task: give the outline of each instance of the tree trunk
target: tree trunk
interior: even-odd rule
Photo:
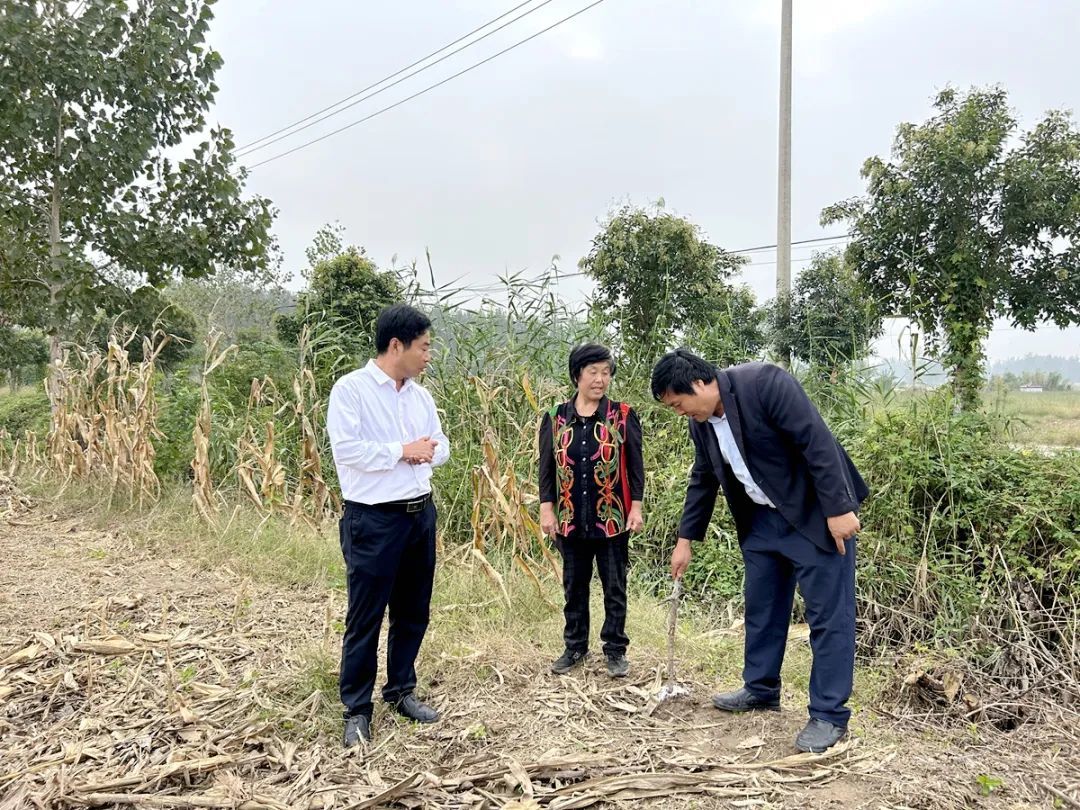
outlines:
[[[969,320],[960,319],[946,326],[947,353],[946,364],[950,370],[951,381],[959,410],[976,411],[981,403],[985,357],[983,347],[984,341],[989,334],[991,323],[980,323],[973,317]]]
[[[53,173],[50,204],[49,231],[49,311],[47,316],[49,339],[49,369],[46,384],[50,400],[54,409],[59,399],[59,370],[58,365],[61,358],[61,344],[60,331],[62,327],[60,314],[59,295],[63,288],[63,250],[60,220],[61,214],[60,167],[63,133],[62,107],[58,101],[56,105],[57,113],[57,127],[54,150],[56,161]]]

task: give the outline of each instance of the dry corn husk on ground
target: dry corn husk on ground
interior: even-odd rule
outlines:
[[[544,651],[514,633],[456,634],[441,618],[466,608],[440,604],[419,664],[423,694],[443,712],[442,723],[415,727],[376,707],[374,745],[358,752],[339,750],[340,718],[333,680],[345,594],[319,585],[292,589],[246,580],[225,567],[206,570],[182,557],[180,547],[137,545],[119,533],[86,529],[77,516],[47,515],[33,510],[0,525],[0,732],[0,807],[287,807],[574,808],[595,806],[801,808],[957,808],[970,806],[979,773],[1001,774],[1008,786],[994,807],[1047,806],[1041,782],[1069,797],[1075,791],[1076,767],[1048,727],[1011,745],[1004,735],[983,746],[928,737],[911,746],[861,713],[857,738],[822,757],[793,754],[790,740],[803,722],[802,695],[785,694],[786,713],[729,719],[694,701],[671,702],[645,713],[665,673],[663,648],[634,647],[632,677],[617,682],[606,677],[602,663],[590,663],[570,677],[548,676]],[[707,694],[711,685],[688,661],[679,661],[681,677],[695,680],[694,694]],[[467,576],[467,565],[440,576]]]
[[[0,518],[14,518],[26,513],[33,507],[33,501],[19,490],[11,476],[4,471],[0,471]]]

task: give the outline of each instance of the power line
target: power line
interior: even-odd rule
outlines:
[[[441,48],[362,89],[289,125],[238,148],[237,156],[242,157],[264,148],[316,125],[381,93],[415,76],[478,43],[549,4],[553,0],[544,0],[540,4],[479,37],[432,62],[371,93],[366,92],[393,79],[489,26],[535,0],[526,0],[498,17],[491,20]],[[362,97],[338,109],[333,109],[365,93]]]
[[[1061,327],[1051,324],[1049,325],[1041,325],[1028,329],[1021,327],[995,327],[988,331],[992,334],[997,333],[1028,333],[1036,331],[1047,331],[1051,330],[1062,331],[1076,327]],[[897,332],[884,332],[879,339],[898,337],[906,337],[911,331],[905,328]],[[925,335],[922,331],[916,334]]]
[[[507,289],[510,285],[501,281],[474,286],[465,286],[454,288],[448,286],[444,288],[448,294],[481,293],[499,292]],[[583,277],[588,274],[579,271],[570,273],[550,273],[530,278],[518,278],[512,279],[526,285],[541,283],[548,279],[552,279],[557,282],[562,280]],[[843,239],[849,239],[846,235],[803,240],[791,243],[795,245],[806,245],[826,240]],[[739,255],[754,251],[764,250],[777,247],[773,245],[726,252]],[[776,265],[774,260],[763,262],[750,262],[742,267],[765,266]],[[792,263],[803,263],[812,261],[813,257],[792,258]]]
[[[501,282],[493,282],[478,286],[465,286],[458,288],[452,288],[452,293],[476,293],[497,292],[507,289],[509,285]],[[530,279],[516,279],[522,284],[539,284],[548,279],[558,282],[569,279],[584,277],[588,275],[581,271],[570,273],[561,273],[535,277]],[[775,265],[775,262],[753,262],[743,267]],[[793,259],[792,263],[804,263],[813,260],[810,258]]]
[[[766,261],[762,262],[749,262],[741,267],[773,266],[779,263],[777,261]],[[804,257],[802,258],[788,259],[791,264],[810,262],[814,260],[814,257]]]
[[[791,246],[839,240],[850,240],[850,236],[846,234],[803,240],[790,242]],[[732,253],[741,254],[774,249],[778,247],[777,243],[733,251],[727,251]]]
[[[396,107],[400,106],[469,72],[489,62],[582,14],[605,1],[595,0],[588,5],[547,27],[482,60],[407,97],[344,126],[252,165],[248,168],[253,169],[286,156],[374,118]]]
[[[518,279],[527,284],[537,284],[548,278],[558,281],[587,276],[586,272],[579,272],[551,274],[547,276],[540,276],[529,279]],[[493,282],[480,286],[455,288],[453,292],[492,292],[506,289],[507,285],[499,282]],[[776,261],[767,261],[763,262],[750,262],[741,267],[769,266],[776,265]],[[792,258],[792,263],[804,263],[813,261],[813,257]],[[735,254],[740,254],[747,251],[729,251]],[[801,244],[816,240],[804,240]]]

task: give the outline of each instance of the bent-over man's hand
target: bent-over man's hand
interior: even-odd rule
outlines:
[[[673,579],[680,579],[687,569],[692,557],[691,542],[685,538],[679,538],[673,551],[671,559],[671,569]]]
[[[854,511],[827,518],[828,527],[836,545],[838,553],[842,555],[846,554],[845,541],[855,536],[861,529],[860,521]]]

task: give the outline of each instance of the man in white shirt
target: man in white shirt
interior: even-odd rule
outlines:
[[[350,747],[371,739],[372,698],[377,672],[377,647],[384,612],[389,608],[387,678],[382,697],[399,713],[419,723],[434,723],[440,715],[413,695],[416,684],[415,660],[428,625],[435,561],[436,510],[431,495],[432,469],[449,459],[449,446],[431,395],[414,380],[431,362],[430,319],[411,306],[395,305],[383,309],[376,322],[376,359],[337,380],[328,399],[327,426],[344,502],[339,536],[347,574],[348,603],[340,671],[340,695],[345,708],[344,745]]]

